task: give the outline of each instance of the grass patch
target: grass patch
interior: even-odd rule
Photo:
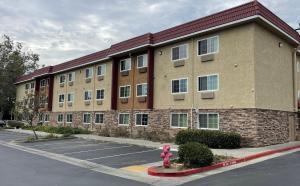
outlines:
[[[62,127],[44,126],[36,126],[33,128],[37,131],[40,131],[50,133],[59,134],[63,134],[65,138],[66,137],[67,137],[74,134],[91,134],[89,133],[91,132],[86,129],[79,128],[67,127]],[[25,126],[21,128],[27,130],[32,130],[32,127],[30,126]]]

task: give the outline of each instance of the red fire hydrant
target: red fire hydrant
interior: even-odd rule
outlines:
[[[170,154],[170,147],[171,149],[170,145],[164,145],[163,147],[163,151],[160,156],[161,156],[162,159],[163,157],[163,164],[164,168],[169,168],[171,164],[170,161],[170,157],[171,157],[173,156],[171,152]]]

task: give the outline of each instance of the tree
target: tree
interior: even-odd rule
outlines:
[[[38,68],[38,64],[37,63],[39,59],[39,55],[34,53],[29,50],[24,50],[22,43],[14,42],[9,36],[5,35],[2,37],[2,41],[0,41],[0,100],[0,113],[7,115],[13,110],[14,106],[15,99],[16,93],[16,87],[14,83],[17,77],[28,73],[32,72]]]
[[[16,102],[15,107],[14,114],[17,118],[21,120],[21,119],[26,121],[32,129],[36,140],[38,137],[35,131],[34,124],[34,122],[38,120],[39,115],[42,114],[41,110],[45,109],[45,105],[47,101],[47,97],[44,95],[40,95],[36,92],[35,94],[28,94],[24,97],[22,101],[20,101]]]

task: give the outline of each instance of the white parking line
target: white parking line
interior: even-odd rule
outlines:
[[[103,148],[88,150],[82,151],[72,152],[66,153],[62,153],[65,155],[69,155],[82,153],[91,152],[99,151],[104,150],[116,149],[123,148],[132,147],[132,145],[129,145],[125,146],[113,147],[111,146],[107,148]]]
[[[100,157],[96,158],[84,159],[88,161],[94,160],[103,159],[115,157],[123,156],[135,154],[146,153],[147,152],[156,151],[159,149],[153,149],[149,150],[143,151],[128,153],[115,155]]]
[[[92,144],[87,144],[89,143],[85,144],[77,145],[75,144],[71,146],[63,146],[48,148],[43,148],[40,150],[51,150],[62,149],[71,148],[75,148],[83,146],[87,147],[92,146],[97,146],[103,144],[109,144],[111,143],[106,143]]]

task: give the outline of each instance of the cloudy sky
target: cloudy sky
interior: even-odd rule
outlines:
[[[27,48],[40,55],[40,64],[53,65],[107,48],[112,44],[129,38],[149,32],[155,32],[205,16],[249,1],[250,0],[160,0],[0,0],[0,35],[7,34],[16,41],[22,42]],[[270,9],[281,18],[296,29],[300,20],[300,0],[260,0],[260,2]]]

